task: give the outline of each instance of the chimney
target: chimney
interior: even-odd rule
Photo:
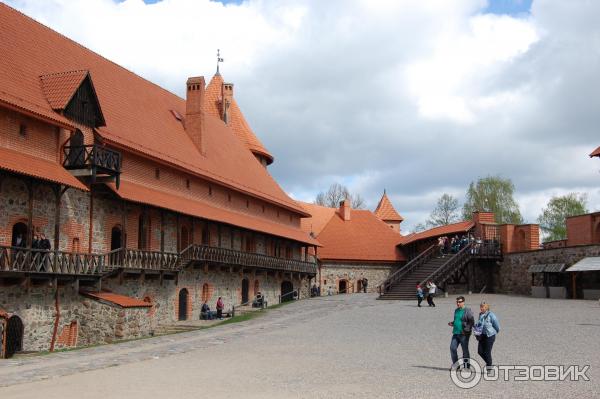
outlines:
[[[202,106],[204,101],[205,83],[204,77],[200,76],[201,77],[189,77],[186,84],[187,88],[186,93],[186,106],[185,129],[195,145],[202,154],[204,154],[203,139],[202,131],[203,127],[203,121]]]
[[[340,202],[340,204],[339,213],[344,221],[349,221],[351,218],[351,213],[350,200],[346,199]]]
[[[233,97],[233,83],[223,83],[221,89],[221,97],[222,101],[221,106],[221,119],[227,124],[229,121],[229,110]]]

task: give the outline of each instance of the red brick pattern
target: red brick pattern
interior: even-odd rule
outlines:
[[[79,327],[77,321],[73,321],[69,324],[64,326],[61,332],[57,338],[57,342],[58,346],[63,347],[76,347],[77,345]]]

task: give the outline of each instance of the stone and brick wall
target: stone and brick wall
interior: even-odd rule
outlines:
[[[531,251],[506,254],[502,263],[497,270],[497,274],[495,280],[495,291],[501,293],[507,293],[527,295],[531,294],[531,273],[527,273],[530,265],[537,264],[565,263],[568,267],[585,257],[596,256],[600,256],[600,245],[586,245],[584,246],[578,246]]]
[[[123,279],[118,276],[102,280],[102,288],[116,293],[141,299],[152,304],[152,307],[126,308],[111,304],[100,302],[79,294],[75,285],[71,283],[59,286],[59,309],[60,317],[55,348],[92,345],[148,336],[159,326],[174,324],[178,319],[180,289],[188,289],[187,319],[198,320],[202,303],[205,299],[214,311],[218,296],[223,298],[226,310],[242,302],[242,279],[248,279],[249,299],[253,299],[258,289],[263,294],[269,305],[278,304],[282,281],[291,281],[295,290],[299,290],[301,299],[308,297],[309,284],[307,279],[300,280],[297,275],[292,276],[275,273],[243,273],[226,268],[220,269],[190,268],[180,273],[178,280],[160,280],[158,276],[142,278],[138,275],[126,275]],[[32,285],[27,291],[20,285],[0,285],[0,308],[19,316],[24,324],[24,335],[23,346],[25,351],[40,351],[50,349],[56,314],[55,307],[55,288],[45,282]]]
[[[397,264],[383,264],[353,263],[349,262],[343,263],[323,262],[320,266],[320,274],[316,277],[320,278],[321,295],[327,295],[330,286],[334,294],[337,294],[339,290],[339,284],[341,280],[345,280],[347,285],[347,293],[358,292],[359,286],[358,280],[366,277],[368,281],[367,292],[377,292],[378,286],[382,284],[385,279],[399,267]]]

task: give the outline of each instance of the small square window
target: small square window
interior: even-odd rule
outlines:
[[[161,169],[157,168],[155,170],[155,177],[156,179],[160,179],[160,170]]]
[[[19,135],[22,137],[26,137],[27,135],[27,126],[24,124],[20,124],[19,129]]]
[[[211,187],[209,184],[208,189],[209,196],[212,196],[212,185]]]
[[[188,179],[186,179],[186,188],[189,189],[190,189],[190,180]]]
[[[232,199],[231,194],[228,194],[228,200],[230,203]]]

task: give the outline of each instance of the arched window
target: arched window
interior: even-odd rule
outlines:
[[[202,302],[207,302],[209,301],[211,296],[210,287],[208,283],[204,283],[202,288],[201,299]]]

